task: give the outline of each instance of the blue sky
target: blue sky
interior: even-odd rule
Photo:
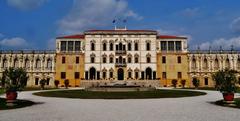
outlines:
[[[112,20],[119,17],[123,18],[127,18],[127,25],[128,29],[149,29],[158,30],[160,34],[184,36],[189,37],[189,49],[196,49],[198,46],[202,49],[207,49],[210,47],[217,50],[221,46],[225,49],[229,49],[233,44],[235,49],[240,49],[240,0],[234,0],[229,1],[223,0],[0,0],[0,49],[54,49],[55,45],[55,38],[58,36],[81,33],[82,31],[90,29],[113,29]]]

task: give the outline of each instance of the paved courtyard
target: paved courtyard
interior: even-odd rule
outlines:
[[[204,96],[193,97],[179,98],[153,99],[139,99],[115,100],[93,99],[74,99],[56,98],[52,98],[33,96],[31,92],[21,92],[19,95],[20,98],[27,99],[37,102],[41,102],[42,104],[35,105],[33,106],[20,109],[10,110],[4,111],[0,111],[0,121],[240,121],[240,109],[229,108],[217,106],[209,103],[221,99],[222,97],[220,93],[215,91],[204,91],[208,93],[208,94]]]

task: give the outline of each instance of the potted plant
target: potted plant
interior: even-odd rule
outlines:
[[[44,90],[47,80],[44,78],[40,80],[40,87],[43,91]]]
[[[220,91],[223,95],[224,100],[227,101],[233,101],[234,99],[234,93],[235,93],[237,89],[237,85],[238,81],[236,77],[236,75],[237,71],[233,70],[225,69],[227,70],[221,70],[217,72],[212,75],[213,80],[216,82],[216,86],[215,84],[216,89]]]
[[[64,81],[65,88],[68,89],[69,85],[69,81],[70,80],[66,79]]]
[[[59,80],[55,80],[54,83],[55,87],[58,88],[59,82],[60,84]]]
[[[197,78],[193,78],[192,82],[196,90],[199,86],[200,82]]]
[[[15,68],[9,67],[11,68],[6,69],[3,71],[3,75],[1,81],[2,79],[2,84],[4,83],[3,87],[5,88],[6,93],[6,97],[7,103],[12,103],[16,101],[17,97],[17,91],[19,91],[23,90],[27,83],[28,78],[27,73],[25,70],[26,69],[20,68]]]
[[[185,88],[186,82],[186,80],[181,80],[182,89],[183,88]]]
[[[172,80],[172,85],[173,85],[175,89],[177,86],[178,81],[175,79]]]

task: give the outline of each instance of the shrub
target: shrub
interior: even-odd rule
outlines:
[[[69,81],[70,80],[66,79],[64,81],[65,88],[67,89],[69,86]]]
[[[39,83],[40,83],[40,87],[43,91],[44,90],[47,80],[44,78],[42,79],[41,79]]]
[[[15,68],[11,67],[7,69],[6,68],[3,72],[3,75],[1,79],[1,83],[4,88],[5,88],[6,92],[9,92],[14,91],[14,92],[23,90],[24,88],[27,84],[28,77],[27,74],[26,70],[22,68]]]
[[[186,80],[181,80],[182,89],[183,88],[185,88],[186,82]]]
[[[55,87],[58,88],[59,82],[60,84],[59,80],[55,80],[54,83]]]
[[[176,88],[178,81],[175,79],[173,79],[172,82],[173,87]]]
[[[212,75],[213,80],[216,82],[216,89],[223,93],[231,93],[236,92],[237,88],[237,85],[238,81],[236,77],[236,74],[237,72],[233,70],[225,69],[227,70],[221,70],[217,72]]]
[[[193,78],[192,82],[196,89],[197,87],[198,89],[200,82],[197,78]]]

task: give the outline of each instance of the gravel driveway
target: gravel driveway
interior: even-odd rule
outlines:
[[[19,109],[12,110],[0,111],[0,121],[240,121],[240,109],[229,108],[217,106],[209,103],[221,99],[222,97],[220,93],[215,91],[204,91],[209,94],[203,96],[180,98],[151,99],[133,99],[115,100],[93,99],[77,99],[55,98],[40,97],[31,95],[34,92],[23,92],[19,93],[19,97],[25,99],[31,100],[36,102],[40,102],[43,104],[38,104],[33,106]]]

